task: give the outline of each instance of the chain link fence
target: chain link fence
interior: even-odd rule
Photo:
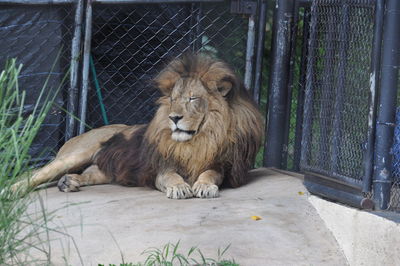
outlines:
[[[390,209],[395,211],[400,212],[400,107],[397,108],[396,117],[396,125],[394,134],[393,155],[393,179],[394,177],[393,184],[391,190]],[[398,99],[397,103],[400,103],[399,99]]]
[[[374,20],[374,1],[364,1],[314,0],[311,12],[311,21],[304,111],[303,146],[301,164],[302,170],[326,175],[360,187],[364,175],[362,166],[367,138],[369,106],[370,70]]]
[[[200,51],[222,59],[230,63],[243,79],[245,72],[247,36],[249,28],[249,15],[232,14],[230,1],[223,2],[215,1],[171,3],[138,4],[112,4],[94,3],[93,8],[91,48],[90,83],[88,94],[86,123],[92,128],[111,123],[137,124],[149,122],[156,108],[155,101],[159,96],[151,81],[168,61],[186,52]],[[77,90],[82,84],[71,84],[70,77],[74,32],[79,23],[73,20],[82,1],[57,1],[53,3],[29,1],[4,1],[0,1],[0,33],[2,48],[0,55],[0,64],[4,66],[7,59],[16,57],[18,63],[24,64],[19,82],[20,88],[27,91],[27,99],[24,111],[29,115],[38,98],[42,87],[48,78],[46,92],[53,94],[58,91],[55,103],[32,146],[31,153],[33,164],[38,166],[52,159],[65,140],[75,135],[76,122],[72,124],[68,116],[76,118],[79,105],[78,98],[82,92]],[[82,65],[83,57],[78,56],[84,51],[78,43],[76,61]],[[81,65],[74,71],[76,81],[82,82]],[[84,39],[84,31],[74,38]],[[63,86],[59,88],[64,79]]]
[[[53,94],[60,90],[55,100],[55,104],[46,119],[31,149],[31,155],[34,164],[42,164],[52,158],[64,141],[65,116],[59,107],[65,108],[66,100],[67,84],[59,88],[69,71],[70,57],[74,15],[74,4],[52,5],[10,5],[0,4],[0,43],[2,48],[0,52],[0,64],[3,68],[6,61],[11,58],[17,58],[17,64],[24,64],[19,79],[19,88],[26,91],[26,99],[24,111],[27,115],[31,112],[47,79],[48,81],[46,92]]]
[[[143,5],[132,4],[126,5],[94,4],[93,11],[91,57],[94,63],[91,74],[91,84],[88,94],[88,111],[86,123],[93,127],[98,127],[108,123],[138,124],[150,122],[156,108],[154,102],[160,96],[152,83],[152,79],[165,65],[168,61],[186,52],[193,52],[200,51],[209,53],[230,63],[242,78],[244,73],[246,45],[248,25],[248,18],[240,15],[230,14],[230,2],[216,3],[151,4]],[[96,80],[100,86],[96,89],[95,84]]]

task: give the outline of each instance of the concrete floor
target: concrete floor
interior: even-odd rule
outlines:
[[[308,200],[306,191],[300,179],[265,169],[251,171],[251,182],[237,189],[222,189],[219,198],[209,199],[169,200],[160,192],[144,188],[132,188],[113,185],[103,185],[83,188],[77,193],[60,193],[57,188],[50,188],[40,192],[49,211],[57,210],[51,225],[68,234],[73,238],[65,237],[58,233],[52,233],[50,237],[54,239],[51,252],[54,265],[64,265],[64,256],[70,265],[81,265],[80,260],[71,238],[75,241],[85,265],[92,265],[113,263],[118,264],[122,261],[121,254],[127,262],[143,261],[142,251],[150,247],[161,247],[168,242],[175,243],[180,240],[181,252],[185,253],[193,246],[198,246],[206,256],[216,258],[218,249],[231,245],[224,257],[228,259],[233,258],[241,265],[348,265],[346,260],[336,241]],[[256,221],[251,219],[255,214],[263,219]],[[31,212],[36,208],[31,205]]]

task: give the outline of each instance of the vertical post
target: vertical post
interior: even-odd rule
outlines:
[[[75,126],[75,115],[77,107],[78,85],[78,72],[80,59],[81,33],[83,13],[83,0],[78,0],[76,6],[74,27],[74,33],[72,41],[71,52],[71,59],[70,66],[71,64],[70,81],[70,86],[68,89],[68,98],[66,120],[65,141],[67,141],[74,136]]]
[[[300,157],[302,148],[301,144],[303,123],[304,98],[305,91],[306,73],[307,50],[307,45],[309,38],[310,14],[310,10],[308,7],[304,9],[303,23],[302,44],[301,61],[300,65],[299,84],[297,103],[296,118],[295,140],[294,155],[294,165],[293,170],[297,172],[300,170]]]
[[[259,0],[260,6],[259,11],[258,32],[256,52],[255,79],[254,83],[253,96],[254,101],[259,104],[260,96],[260,92],[262,84],[262,72],[263,60],[264,48],[265,36],[265,32],[267,13],[267,4],[266,0]]]
[[[384,21],[383,46],[382,54],[381,75],[381,87],[379,103],[379,108],[376,127],[376,137],[374,163],[375,161],[373,186],[374,196],[374,200],[378,209],[384,210],[388,208],[390,197],[390,190],[392,182],[392,159],[391,150],[393,142],[397,93],[399,65],[400,45],[400,1],[396,0],[386,0],[386,13]]]
[[[363,192],[369,192],[371,189],[372,177],[373,173],[374,155],[375,130],[377,107],[379,82],[380,78],[380,66],[382,42],[383,22],[385,10],[384,9],[384,0],[377,0],[375,6],[375,12],[374,31],[372,53],[371,57],[370,76],[370,84],[369,107],[368,124],[367,141],[367,145],[364,160],[364,169],[363,188]]]
[[[294,5],[293,14],[293,26],[291,40],[292,46],[291,44],[290,58],[289,73],[288,90],[287,101],[286,114],[286,118],[283,147],[282,162],[282,167],[288,170],[288,155],[290,128],[291,113],[292,101],[292,97],[294,85],[295,68],[296,54],[296,47],[298,31],[299,17],[299,1],[295,1]]]
[[[92,24],[92,0],[88,0],[87,4],[86,13],[85,29],[84,46],[83,66],[82,79],[82,86],[80,102],[80,111],[79,116],[80,120],[79,127],[79,134],[83,134],[85,131],[86,118],[87,104],[88,91],[89,83],[89,72],[90,56],[91,46]]]
[[[266,139],[264,157],[264,165],[268,167],[274,167],[281,168],[282,162],[282,155],[284,139],[285,124],[287,105],[289,71],[291,47],[291,42],[293,19],[294,1],[282,0],[277,0],[274,13],[273,37],[272,52],[272,58],[269,91],[268,123],[266,129]]]
[[[252,12],[249,17],[248,26],[247,42],[246,49],[246,64],[245,69],[244,82],[245,88],[249,91],[251,91],[252,85],[253,62],[254,58],[254,54],[255,34],[255,12]]]

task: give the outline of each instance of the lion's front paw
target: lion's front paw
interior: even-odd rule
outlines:
[[[219,190],[217,185],[208,183],[200,182],[196,182],[193,186],[192,191],[193,189],[194,195],[195,197],[202,198],[213,198],[218,197],[219,193]]]
[[[27,190],[29,186],[29,182],[27,180],[24,180],[20,181],[14,184],[10,187],[12,192],[14,193],[19,192],[25,190]]]
[[[166,194],[168,198],[175,199],[182,199],[189,198],[193,197],[193,193],[191,188],[187,183],[184,183],[175,185],[171,186],[168,186],[166,189]]]
[[[60,191],[65,192],[75,192],[79,191],[79,187],[80,187],[79,181],[75,180],[73,176],[71,175],[65,175],[59,180],[57,185]]]

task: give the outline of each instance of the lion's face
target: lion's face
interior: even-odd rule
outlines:
[[[161,105],[156,117],[157,121],[170,129],[171,139],[178,142],[186,142],[191,140],[201,133],[206,131],[216,137],[226,135],[226,131],[229,126],[229,108],[226,96],[232,88],[235,77],[233,73],[224,63],[206,58],[197,58],[197,62],[191,62],[192,69],[180,61],[174,61],[156,78],[157,84],[164,96],[158,101]]]
[[[171,95],[169,98],[169,108],[168,121],[171,132],[171,136],[173,140],[181,142],[189,140],[199,132],[200,132],[208,111],[208,104],[210,95],[208,94],[207,90],[203,85],[199,79],[187,78],[177,80],[172,90]]]

